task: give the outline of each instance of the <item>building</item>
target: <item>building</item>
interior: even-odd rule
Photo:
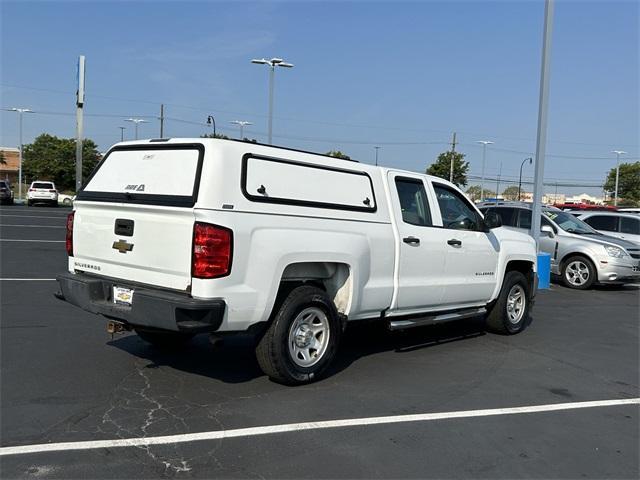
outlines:
[[[602,205],[604,199],[601,197],[592,196],[583,192],[582,194],[567,197],[565,203],[581,203],[595,205]]]
[[[4,163],[0,163],[0,179],[9,181],[13,185],[17,185],[19,172],[19,149],[7,147],[0,147],[0,152],[4,158]]]

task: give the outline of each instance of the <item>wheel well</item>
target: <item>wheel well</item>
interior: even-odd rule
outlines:
[[[569,253],[563,256],[563,257],[560,262],[560,269],[562,270],[564,267],[568,259],[572,257],[580,257],[584,258],[590,262],[595,268],[596,264],[587,254],[580,252],[572,252],[574,253]]]
[[[276,302],[284,298],[295,288],[302,285],[313,285],[324,290],[333,301],[338,312],[346,315],[350,307],[352,294],[352,280],[350,266],[344,263],[334,262],[301,262],[288,265],[285,269],[281,279]]]
[[[513,260],[508,262],[505,270],[505,274],[510,271],[517,271],[521,273],[530,281],[533,274],[533,266],[532,262],[524,260]]]

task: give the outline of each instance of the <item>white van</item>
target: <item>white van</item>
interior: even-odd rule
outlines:
[[[509,334],[522,331],[527,325],[537,282],[535,245],[529,235],[500,228],[498,216],[485,219],[455,186],[442,179],[411,172],[372,166],[307,152],[238,141],[201,138],[139,141],[116,144],[106,155],[76,199],[67,223],[68,273],[58,276],[63,299],[110,319],[110,331],[133,329],[152,344],[181,344],[197,333],[252,332],[258,338],[257,355],[259,364],[272,379],[288,384],[303,383],[319,377],[334,356],[346,321],[379,318],[393,330],[486,314],[491,330]]]

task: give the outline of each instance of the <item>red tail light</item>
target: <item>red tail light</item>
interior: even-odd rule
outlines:
[[[49,192],[50,193],[56,193],[58,192],[54,189],[50,189]]]
[[[192,261],[192,277],[207,279],[221,277],[228,275],[231,269],[233,244],[233,234],[231,230],[220,226],[205,223],[197,222],[194,225]]]
[[[66,229],[66,251],[69,256],[74,256],[73,247],[73,230],[75,210],[67,216]]]

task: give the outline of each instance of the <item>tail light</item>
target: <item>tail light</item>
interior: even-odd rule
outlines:
[[[35,191],[35,189],[31,188],[30,187],[28,191],[31,192]]]
[[[68,256],[74,256],[73,247],[73,232],[74,220],[75,210],[67,216],[66,229],[66,249]]]
[[[211,279],[225,276],[230,273],[232,260],[233,246],[233,233],[230,229],[210,224],[199,222],[194,223],[192,262],[192,276],[196,278]]]
[[[58,192],[54,189],[50,189],[49,192],[50,193],[56,193]]]

